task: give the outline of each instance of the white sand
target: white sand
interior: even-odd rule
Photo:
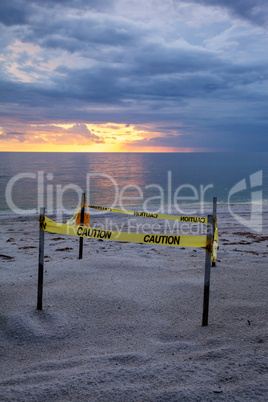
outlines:
[[[203,249],[196,249],[109,242],[84,239],[84,260],[78,260],[78,239],[45,233],[45,263],[43,311],[36,311],[38,258],[38,224],[32,221],[3,223],[1,233],[2,248],[1,253],[1,363],[0,400],[7,401],[185,401],[193,400],[268,401],[268,326],[267,295],[268,237],[263,235],[255,235],[237,225],[219,222],[220,246],[217,267],[211,269],[211,281],[209,326],[201,327],[205,253]]]

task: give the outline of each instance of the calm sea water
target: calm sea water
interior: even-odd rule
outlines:
[[[149,210],[159,210],[164,208],[167,213],[173,211],[175,207],[186,205],[211,205],[213,197],[216,196],[220,205],[227,205],[227,203],[248,204],[257,197],[261,196],[264,204],[268,204],[268,153],[150,153],[1,153],[0,170],[1,202],[0,207],[2,215],[15,209],[19,212],[37,209],[42,204],[49,210],[54,211],[58,208],[71,209],[77,206],[83,190],[87,193],[88,203],[105,206],[114,206],[140,209],[145,207]]]

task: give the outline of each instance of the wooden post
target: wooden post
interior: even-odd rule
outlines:
[[[44,230],[42,230],[45,213],[45,208],[43,207],[41,208],[40,209],[40,214],[39,223],[40,227],[39,232],[39,260],[38,277],[38,281],[37,302],[37,308],[38,310],[42,310],[43,290],[43,283],[44,263]]]
[[[217,216],[217,197],[214,197],[213,200],[213,218],[216,218]],[[215,224],[213,221],[213,241],[214,243],[215,229]],[[214,260],[212,263],[212,267],[215,267],[216,265],[216,261],[214,262]]]
[[[209,301],[209,299],[210,279],[211,257],[211,253],[210,255],[211,250],[206,249],[205,269],[204,284],[204,290],[203,309],[203,313],[202,326],[207,326],[208,324]],[[212,215],[208,215],[207,234],[207,247],[211,248],[212,246],[213,230],[213,217]]]
[[[85,202],[85,193],[83,193],[82,195],[81,206],[82,204],[81,211],[81,218],[80,225],[83,226],[84,224],[84,218]],[[79,240],[79,259],[82,259],[83,255],[83,237],[80,237]]]

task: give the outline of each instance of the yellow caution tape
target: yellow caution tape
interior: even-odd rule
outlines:
[[[217,225],[217,221],[215,224],[215,230],[213,243],[212,248],[212,253],[211,260],[212,262],[216,262],[217,256],[217,252],[219,239]]]
[[[78,219],[81,219],[81,216],[82,202],[81,202],[74,213],[74,215],[65,223],[70,224],[77,224]],[[89,214],[85,214],[84,216],[84,220],[85,218],[87,223],[88,220],[88,224],[85,225],[88,226],[89,226]],[[84,208],[85,207],[88,205],[84,204]],[[80,218],[79,216],[80,214]]]
[[[99,210],[104,211],[119,213],[136,216],[150,218],[158,219],[171,220],[184,222],[191,223],[198,223],[207,224],[207,218],[203,217],[189,216],[182,216],[166,214],[161,214],[141,211],[137,211],[125,210],[107,207],[88,205],[86,205],[86,207]]]
[[[169,246],[192,247],[208,247],[211,254],[211,249],[210,245],[207,245],[207,239],[205,236],[177,235],[163,235],[135,233],[114,231],[70,224],[62,223],[58,223],[42,215],[40,217],[40,229],[49,232],[65,235],[84,237],[106,240],[115,241],[133,242],[140,243],[165,245]]]
[[[76,220],[81,209],[81,205],[82,207],[81,203],[80,203],[74,214],[67,222],[67,224],[75,224],[76,222]]]

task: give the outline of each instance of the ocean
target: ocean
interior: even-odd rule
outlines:
[[[82,192],[86,193],[88,204],[167,213],[184,213],[191,211],[198,215],[204,215],[211,209],[213,197],[217,197],[218,207],[225,211],[235,208],[241,212],[263,212],[268,206],[268,153],[41,153],[11,153],[0,153],[1,159],[0,163],[1,171],[0,181],[1,195],[0,212],[2,216],[10,213],[20,215],[36,215],[42,206],[46,207],[47,212],[53,214],[60,210],[70,215],[80,202]]]

